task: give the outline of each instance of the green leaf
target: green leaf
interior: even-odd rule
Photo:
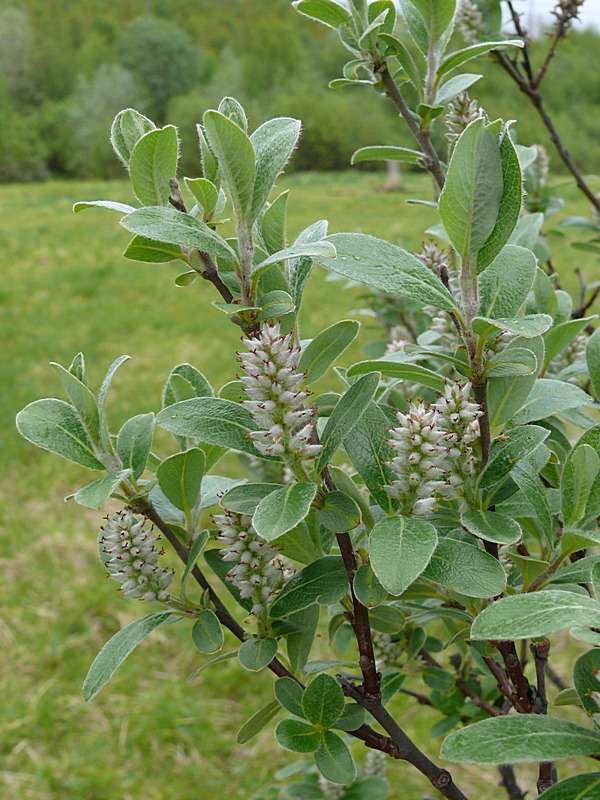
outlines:
[[[471,631],[471,638],[478,640],[510,640],[539,637],[576,626],[587,627],[597,627],[600,611],[600,603],[588,597],[560,590],[546,590],[538,592],[502,598],[486,608],[474,621]]]
[[[379,373],[369,373],[356,381],[342,396],[334,408],[327,422],[321,438],[322,449],[316,459],[315,471],[320,472],[331,459],[337,449],[349,435],[373,399],[378,386],[380,377]]]
[[[544,793],[546,796],[543,800],[593,800],[597,797],[600,797],[600,772],[592,773],[574,776],[566,779],[546,789]]]
[[[590,492],[587,507],[585,513],[585,518],[594,518],[600,516],[600,473],[596,478]],[[595,425],[587,430],[578,441],[577,446],[584,445],[590,445],[595,451],[600,459],[600,425]]]
[[[343,712],[345,704],[343,692],[335,679],[328,674],[320,674],[309,684],[302,696],[302,706],[304,714],[308,721],[323,728],[330,728],[339,718]]]
[[[259,503],[253,516],[252,523],[257,533],[263,538],[268,541],[278,538],[298,525],[307,515],[316,494],[317,488],[316,484],[300,483],[293,483],[268,494]]]
[[[561,477],[561,508],[563,521],[565,525],[569,526],[573,525],[584,516],[585,511],[592,487],[600,471],[600,460],[597,453],[589,444],[579,444],[571,451],[564,465]]]
[[[209,609],[203,609],[196,619],[192,628],[192,641],[198,651],[207,654],[211,654],[221,650],[224,642],[224,635],[219,621],[215,613]]]
[[[187,187],[192,194],[202,210],[204,217],[208,217],[212,216],[217,204],[219,197],[218,189],[211,181],[204,178],[194,178],[196,179],[185,178],[184,180]]]
[[[456,313],[460,313],[451,294],[434,274],[411,254],[381,239],[358,233],[338,233],[327,237],[326,241],[330,242],[336,247],[337,259],[316,260],[322,266],[347,278],[390,293],[411,297],[424,305],[433,305],[437,308]]]
[[[352,342],[358,333],[360,326],[358,322],[351,320],[342,320],[321,331],[307,346],[302,352],[299,363],[298,371],[306,373],[306,383],[310,384],[319,379]]]
[[[380,44],[384,45],[387,49],[389,55],[395,56],[407,78],[411,83],[421,99],[423,95],[423,81],[419,69],[416,64],[410,51],[401,40],[394,36],[385,33],[381,33],[378,38]]]
[[[258,216],[264,205],[276,179],[283,170],[294,150],[300,135],[301,125],[299,120],[286,117],[270,119],[262,125],[251,135],[250,139],[256,154],[256,168],[249,222],[252,224]]]
[[[152,121],[134,109],[128,108],[118,113],[112,124],[110,138],[112,146],[116,154],[123,164],[128,168],[130,159],[133,151],[139,140],[147,133],[157,128]]]
[[[83,697],[86,702],[91,700],[97,695],[130,653],[145,637],[155,629],[169,621],[176,612],[169,610],[150,614],[129,624],[111,638],[97,655],[89,670],[84,682],[82,690]]]
[[[276,701],[271,701],[265,705],[250,718],[239,730],[236,736],[236,742],[239,744],[245,744],[253,738],[276,716],[280,709],[280,704]]]
[[[366,607],[372,609],[387,598],[387,590],[382,586],[370,565],[365,563],[360,565],[355,574],[353,582],[353,587],[354,593],[358,600]]]
[[[331,727],[339,730],[348,731],[356,731],[363,723],[364,725],[366,713],[364,708],[356,703],[353,702],[345,704],[342,714]]]
[[[133,149],[129,163],[130,178],[133,190],[140,202],[146,206],[167,206],[172,192],[168,181],[176,175],[179,149],[177,129],[170,124],[160,129],[152,130],[142,136]]]
[[[543,370],[545,370],[550,362],[572,342],[577,338],[581,331],[595,319],[595,317],[586,317],[588,318],[575,319],[556,325],[547,332],[544,337],[545,343],[545,358]]]
[[[441,84],[434,100],[434,104],[438,106],[444,105],[457,96],[471,87],[475,83],[483,77],[482,75],[466,73],[454,77]]]
[[[591,383],[596,398],[600,400],[600,328],[592,334],[588,341],[586,349],[586,360]]]
[[[135,415],[125,422],[118,434],[116,451],[124,467],[132,470],[135,479],[139,478],[145,470],[152,443],[154,424],[154,413]]]
[[[539,426],[528,425],[509,430],[505,433],[500,441],[494,443],[491,450],[490,458],[479,479],[479,486],[484,489],[492,486],[500,481],[508,475],[516,464],[539,446],[549,436],[549,431]]]
[[[313,752],[319,747],[320,741],[320,737],[318,731],[310,724],[297,720],[288,719],[280,722],[277,726],[275,732],[275,737],[278,743],[283,747],[294,752],[305,753]]]
[[[484,119],[477,119],[465,129],[455,146],[449,166],[445,186],[440,196],[438,205],[440,216],[453,245],[462,258],[471,263],[475,262],[477,254],[491,235],[497,223],[503,191],[502,162],[496,139],[486,127]]]
[[[491,318],[509,318],[515,316],[521,308],[533,286],[536,272],[536,258],[530,250],[514,245],[507,245],[500,252],[478,279],[481,316]]]
[[[41,448],[55,453],[67,459],[90,469],[103,470],[103,466],[96,456],[93,445],[83,424],[75,409],[66,402],[56,399],[41,399],[30,404],[17,414],[16,423],[19,433],[26,439]]]
[[[184,452],[176,454],[164,460],[159,466],[156,473],[160,488],[169,501],[187,515],[195,505],[200,495],[201,483],[205,468],[205,456],[202,450],[198,448],[193,448]]]
[[[243,217],[250,211],[255,175],[256,154],[250,138],[237,124],[215,110],[208,110],[203,117],[203,122],[205,134],[212,152],[216,158],[230,193],[236,213]]]
[[[226,241],[200,220],[171,208],[165,208],[154,206],[135,210],[124,217],[119,223],[130,232],[150,239],[169,244],[194,248],[207,252],[212,256],[217,258],[221,257],[228,261],[238,257]]]
[[[219,104],[218,111],[239,126],[243,130],[247,133],[248,126],[248,122],[245,111],[240,103],[234,97],[224,97]]]
[[[384,604],[372,608],[369,613],[369,620],[373,629],[381,633],[388,634],[393,634],[397,633],[404,628],[406,621],[403,614],[393,606]]]
[[[372,568],[384,588],[391,594],[396,596],[401,595],[428,565],[437,545],[437,533],[431,524],[414,518],[397,516],[380,520],[374,527],[370,536],[370,558]]]
[[[498,560],[483,550],[465,542],[447,538],[440,541],[428,565],[423,572],[423,577],[468,597],[483,598],[494,597],[502,593],[506,585],[506,575]]]
[[[326,261],[336,258],[336,251],[332,244],[326,240],[323,241],[295,244],[283,250],[274,253],[253,268],[253,279],[255,280],[268,266],[292,259],[307,257],[314,259],[320,258]]]
[[[76,492],[73,497],[78,504],[91,508],[99,509],[120,485],[131,473],[131,469],[126,469],[116,473],[110,474],[84,487]]]
[[[177,366],[172,370],[167,380],[163,390],[162,403],[163,408],[178,402],[196,397],[213,396],[213,391],[208,381],[203,374],[190,364],[185,363]]]
[[[543,314],[537,314],[520,317],[504,318],[491,319],[484,317],[475,317],[472,322],[473,331],[477,334],[484,340],[491,335],[496,335],[502,331],[510,333],[526,338],[534,338],[548,330],[552,324],[552,319],[549,315]]]
[[[251,672],[258,672],[268,666],[276,655],[277,651],[277,641],[273,638],[251,638],[244,641],[240,647],[238,653],[238,658],[242,667]]]
[[[597,715],[600,711],[600,707],[596,699],[600,690],[600,650],[596,649],[592,649],[578,658],[573,669],[573,681],[580,701],[589,716]]]
[[[301,257],[284,262],[284,274],[291,291],[295,306],[300,307],[304,287],[313,266],[313,260],[308,257]],[[322,241],[327,234],[328,224],[326,220],[321,220],[309,226],[299,234],[295,241],[296,245]]]
[[[280,318],[289,313],[293,312],[295,308],[292,298],[286,291],[280,290],[274,290],[269,292],[260,298],[260,309],[259,319],[263,320]]]
[[[505,40],[484,42],[478,43],[454,52],[448,55],[441,63],[438,69],[437,74],[438,78],[446,74],[472,59],[491,51],[503,49],[507,47],[524,47],[524,42],[518,38],[511,40]]]
[[[394,457],[395,453],[384,440],[390,423],[380,408],[375,403],[371,403],[344,442],[344,447],[352,464],[355,468],[378,505],[387,513],[392,513],[397,509],[398,503],[385,492],[384,486],[392,483],[395,478],[394,474],[385,464]]]
[[[485,371],[485,377],[503,377],[515,375],[529,375],[537,372],[538,368],[537,358],[533,352],[525,348],[517,348],[515,347],[509,350],[505,349],[493,355],[486,364]]]
[[[346,373],[349,378],[356,375],[374,372],[378,372],[385,376],[413,383],[418,383],[440,393],[444,392],[446,384],[445,379],[440,375],[432,370],[409,362],[395,360],[390,356],[379,359],[359,362],[351,366]]]
[[[324,731],[321,735],[321,741],[315,753],[315,763],[320,773],[329,781],[336,784],[344,784],[351,783],[356,778],[356,766],[349,749],[342,739],[337,734],[330,731]]]
[[[341,558],[337,556],[327,556],[315,561],[293,576],[272,604],[270,614],[272,618],[279,619],[306,608],[316,603],[323,605],[329,605],[338,601],[349,591],[348,578]]]
[[[492,429],[496,431],[500,426],[510,421],[513,416],[520,408],[530,392],[537,378],[537,370],[532,375],[522,376],[511,376],[507,378],[491,378],[488,382],[488,404]],[[544,358],[544,344],[541,336],[531,339],[517,338],[504,349],[508,351],[514,348],[524,347],[534,353],[540,369]]]
[[[310,655],[311,650],[315,640],[315,636],[319,620],[319,605],[313,604],[293,614],[289,615],[289,621],[300,627],[299,631],[288,634],[286,638],[287,655],[293,672],[296,674],[302,672]]]
[[[351,164],[355,164],[367,161],[395,161],[416,164],[424,155],[419,151],[403,147],[393,146],[369,146],[361,148],[354,152],[351,159]]]
[[[578,755],[590,755],[600,750],[600,733],[563,720],[541,715],[533,714],[497,717],[479,721],[453,733],[444,740],[440,754],[442,758],[461,763],[496,764],[530,762],[545,762]]]
[[[260,228],[263,241],[269,254],[282,250],[286,247],[286,231],[287,205],[289,197],[289,189],[279,195],[273,202],[268,205],[260,221]]]
[[[478,510],[465,513],[461,515],[461,524],[471,534],[483,540],[501,544],[512,544],[518,542],[522,536],[521,526],[513,519],[499,512]]]
[[[185,592],[188,579],[201,553],[209,538],[209,532],[205,530],[199,533],[195,538],[188,552],[186,566],[181,581],[180,598],[185,601]]]
[[[111,201],[78,201],[73,206],[73,212],[76,213],[89,208],[98,207],[104,208],[115,211],[121,214],[127,214],[135,210],[134,207],[127,204]]]
[[[303,14],[337,30],[340,25],[348,21],[350,15],[347,9],[333,0],[296,0],[292,4],[296,10]]]
[[[523,199],[523,177],[518,155],[510,136],[510,129],[506,126],[501,135],[500,152],[502,163],[502,174],[503,190],[496,224],[489,238],[479,252],[477,262],[479,272],[483,271],[499,254],[510,239],[511,235],[519,220]]]
[[[100,435],[100,421],[96,399],[85,383],[80,380],[68,370],[55,362],[50,362],[57,372],[66,391],[72,403],[79,415],[92,441],[98,442]]]
[[[223,507],[237,513],[243,514],[252,515],[261,501],[267,496],[273,492],[282,488],[280,483],[251,483],[234,487],[225,493],[220,502]]]
[[[577,386],[562,381],[547,379],[537,379],[527,399],[520,409],[513,417],[513,423],[520,425],[555,415],[572,408],[593,404],[593,399],[585,392]]]
[[[263,457],[255,448],[248,434],[256,429],[256,424],[251,414],[244,406],[224,399],[211,397],[199,397],[179,402],[165,408],[157,416],[156,421],[159,426],[179,436],[192,437],[205,442]]]
[[[285,710],[298,717],[305,718],[304,710],[302,704],[303,691],[300,685],[293,679],[289,677],[283,677],[275,681],[274,686],[274,692],[278,702]]]
[[[149,263],[166,263],[176,260],[181,260],[188,263],[180,247],[176,245],[167,244],[141,236],[135,236],[124,251],[123,256],[131,260]]]
[[[319,511],[319,520],[322,526],[335,533],[347,532],[355,528],[360,524],[361,518],[360,510],[357,504],[353,498],[347,494],[341,491],[334,491],[328,493],[325,497],[324,504]]]

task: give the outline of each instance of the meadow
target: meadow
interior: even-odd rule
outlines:
[[[62,396],[50,360],[67,365],[78,351],[84,351],[92,388],[96,389],[109,363],[124,352],[132,356],[114,381],[107,410],[114,430],[130,415],[159,410],[162,385],[173,365],[187,361],[201,369],[217,388],[235,376],[239,330],[211,305],[213,288],[199,280],[187,289],[174,287],[175,265],[142,265],[120,257],[129,237],[111,212],[92,210],[73,216],[72,202],[85,199],[131,200],[125,182],[50,182],[42,185],[0,186],[0,250],[3,262],[0,289],[0,438],[2,457],[0,492],[0,795],[7,800],[198,800],[217,797],[226,770],[228,798],[265,800],[272,796],[273,772],[290,761],[285,752],[271,744],[273,724],[244,748],[235,744],[235,731],[271,696],[270,672],[248,680],[232,662],[206,671],[192,684],[185,678],[208,659],[194,650],[184,625],[153,634],[126,662],[110,685],[90,705],[83,702],[79,689],[92,660],[104,642],[123,625],[147,612],[135,601],[121,601],[97,559],[96,537],[103,513],[87,510],[61,499],[94,478],[82,469],[38,450],[17,436],[13,417],[25,404],[43,396]],[[437,222],[433,208],[405,204],[408,196],[428,197],[428,179],[407,173],[400,193],[377,191],[385,175],[364,173],[331,174],[299,173],[281,181],[280,188],[290,188],[289,219],[291,236],[320,217],[330,219],[330,231],[356,230],[384,237],[410,250],[418,249],[426,227]],[[362,292],[329,282],[319,269],[311,278],[302,317],[302,336],[309,339],[322,324],[353,316]],[[573,232],[563,239],[550,235],[558,216],[548,225],[554,263],[559,267],[564,288],[577,292],[574,268],[580,266],[589,279],[599,276],[595,256],[570,248]],[[399,763],[389,768],[392,800],[419,800],[427,790],[420,777]],[[435,716],[399,697],[401,715],[425,742]],[[485,797],[497,774],[468,768],[456,772],[475,797]],[[588,214],[575,189],[563,182],[558,191],[566,200],[565,214]],[[365,321],[357,344],[344,356],[347,364],[360,355],[360,347],[376,335],[372,321]],[[233,474],[240,467],[233,458],[213,470]],[[169,447],[168,440],[158,437],[157,449]]]

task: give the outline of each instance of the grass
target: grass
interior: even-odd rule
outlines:
[[[128,238],[111,212],[87,211],[74,217],[70,207],[75,200],[104,198],[127,201],[131,192],[124,183],[53,183],[37,186],[0,186],[0,248],[5,257],[0,292],[2,361],[0,419],[3,470],[0,494],[1,553],[0,616],[0,791],[5,800],[199,800],[210,797],[257,798],[265,796],[275,770],[289,761],[286,753],[272,745],[272,726],[243,748],[235,744],[235,731],[270,696],[271,676],[264,673],[247,682],[233,662],[203,673],[200,680],[188,685],[184,679],[204,661],[189,643],[189,630],[183,625],[156,633],[128,660],[107,689],[89,705],[82,701],[79,689],[91,661],[107,638],[142,612],[137,602],[119,600],[98,562],[95,539],[102,515],[60,500],[93,478],[82,469],[33,448],[18,437],[13,424],[16,411],[37,397],[61,394],[48,361],[68,364],[75,353],[84,350],[92,387],[97,387],[108,364],[124,351],[133,357],[116,377],[108,411],[114,429],[132,414],[158,410],[163,382],[173,366],[186,360],[200,368],[217,387],[234,377],[239,330],[211,305],[211,286],[199,282],[186,289],[173,288],[176,267],[135,264],[120,257]],[[429,186],[423,177],[408,175],[402,195],[375,191],[382,175],[350,173],[338,175],[296,174],[280,185],[291,190],[289,226],[293,235],[320,217],[330,219],[330,231],[357,230],[385,237],[411,250],[419,246],[424,228],[437,222],[432,208],[406,205],[406,196],[427,196]],[[302,318],[302,336],[311,337],[324,325],[352,315],[361,291],[326,282],[321,270],[310,281]],[[391,765],[392,800],[417,800],[427,790],[421,777],[400,765]],[[434,718],[426,709],[398,701],[408,726],[431,753],[438,743],[426,741]],[[592,257],[569,249],[568,240],[556,240],[552,254],[556,264],[580,265],[590,278],[596,266]],[[489,785],[496,781],[495,770],[458,769],[460,780],[478,796],[490,797]],[[588,213],[574,188],[562,188],[570,215]],[[351,356],[374,334],[367,323]],[[563,285],[575,291],[575,276],[567,273]]]

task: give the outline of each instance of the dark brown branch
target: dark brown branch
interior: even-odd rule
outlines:
[[[600,285],[594,289],[586,300],[586,295],[588,288],[584,278],[580,269],[576,267],[575,271],[578,278],[580,287],[579,304],[578,308],[573,311],[571,315],[571,319],[580,319],[584,317],[588,311],[594,304],[597,299],[600,295]],[[593,332],[593,327],[589,332]]]
[[[483,659],[492,674],[496,680],[498,689],[512,707],[515,707],[518,702],[518,696],[508,679],[505,671],[501,665],[492,657],[484,657]]]
[[[199,567],[195,564],[191,573],[196,582],[207,592],[219,620],[239,641],[244,641],[247,637],[246,632],[232,616],[212,588]],[[187,564],[189,552],[158,513],[151,502],[146,499],[140,499],[132,507],[134,512],[142,514],[152,521],[173,547],[177,555],[183,563]],[[396,758],[396,748],[391,739],[376,732],[368,725],[364,725],[349,734],[360,739],[372,749],[380,750]],[[289,677],[294,680],[304,689],[304,685],[275,657],[267,667],[278,677]]]
[[[511,765],[501,765],[498,767],[501,777],[500,785],[504,787],[508,795],[509,800],[525,800],[527,793],[521,790],[516,781],[514,769]]]
[[[515,645],[513,641],[500,641],[495,644],[503,659],[506,672],[514,687],[517,695],[515,709],[520,713],[532,713],[534,710],[534,703],[536,696],[535,690],[530,684],[524,674],[520,660],[517,654]]]
[[[365,708],[379,723],[389,735],[395,747],[394,757],[408,762],[421,772],[442,795],[450,800],[468,800],[454,783],[451,774],[446,770],[439,767],[422,753],[391,716],[382,704],[380,699],[371,699],[366,696],[365,692],[342,675],[337,675],[338,679],[345,695],[354,700]]]
[[[405,101],[385,62],[376,69],[379,74],[384,85],[388,96],[394,104],[407,125],[414,138],[421,148],[423,155],[422,161],[425,167],[431,174],[440,190],[444,187],[445,178],[440,159],[430,140],[429,134],[421,129]]]
[[[595,208],[600,212],[600,201],[591,190],[571,156],[568,150],[563,143],[551,117],[545,106],[538,87],[533,85],[530,80],[526,79],[516,71],[514,67],[503,53],[499,51],[493,51],[493,56],[502,68],[507,72],[518,87],[520,91],[528,97],[542,120],[561,159],[574,178],[577,186]]]
[[[477,382],[473,381],[473,392],[475,401],[480,407],[483,413],[479,418],[479,423],[482,452],[481,463],[481,467],[485,466],[489,459],[491,443],[491,435],[488,406],[487,401],[487,382]]]
[[[485,701],[472,689],[468,685],[464,680],[458,679],[455,684],[458,690],[465,696],[470,698],[475,705],[485,711],[491,716],[503,716],[503,713]]]

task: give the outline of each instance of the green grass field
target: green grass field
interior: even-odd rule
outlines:
[[[0,248],[3,264],[0,291],[0,343],[2,356],[0,427],[3,461],[0,486],[1,564],[0,599],[0,795],[7,800],[146,800],[266,797],[275,770],[289,762],[287,754],[272,743],[272,725],[244,748],[235,744],[235,731],[271,695],[271,674],[249,678],[230,661],[188,685],[185,678],[206,659],[194,651],[184,625],[156,633],[140,646],[98,698],[86,706],[79,691],[90,662],[105,641],[123,625],[148,611],[135,601],[121,601],[97,559],[96,534],[102,515],[61,499],[94,478],[84,470],[32,447],[17,435],[13,420],[20,407],[42,396],[62,396],[49,361],[67,364],[80,349],[85,353],[92,388],[96,388],[111,360],[125,352],[132,357],[115,379],[108,410],[114,430],[131,414],[159,410],[162,385],[171,368],[185,360],[199,367],[218,388],[235,375],[239,330],[210,305],[212,287],[199,281],[185,289],[174,288],[175,265],[140,265],[120,257],[129,238],[112,212],[97,210],[72,215],[71,203],[84,199],[131,199],[126,183],[61,183],[0,187]],[[407,174],[403,193],[376,192],[382,174],[346,173],[338,175],[296,174],[280,184],[292,190],[289,207],[291,235],[319,218],[330,219],[330,231],[357,230],[386,238],[409,249],[418,249],[424,228],[437,222],[433,208],[406,205],[407,196],[428,197],[429,184],[423,177]],[[361,291],[326,282],[324,274],[316,270],[309,285],[302,320],[302,337],[312,337],[322,326],[351,315]],[[598,267],[592,256],[572,250],[563,238],[552,249],[555,263],[566,268],[562,285],[576,291],[573,268],[580,265],[590,279]],[[389,769],[393,800],[417,800],[428,793],[424,779],[399,763]],[[434,718],[422,709],[398,700],[408,730],[416,730],[423,746],[434,753],[439,743],[426,741]],[[497,773],[464,768],[455,772],[476,797],[489,797]],[[569,215],[588,213],[575,189],[562,187]],[[374,333],[366,323],[351,358]]]

